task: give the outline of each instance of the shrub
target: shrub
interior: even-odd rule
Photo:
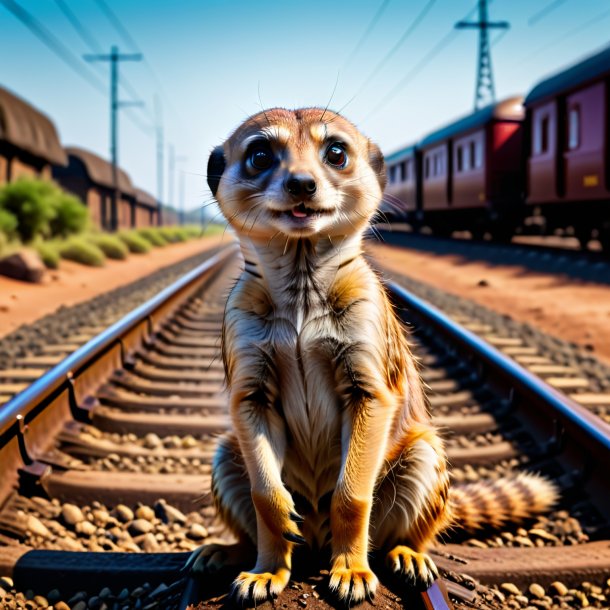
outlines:
[[[100,233],[88,236],[88,241],[98,247],[104,254],[108,258],[116,260],[123,260],[127,258],[129,253],[129,250],[125,243],[117,236]]]
[[[60,259],[60,254],[58,245],[56,243],[44,242],[39,242],[34,244],[34,248],[40,257],[45,266],[50,269],[56,269],[59,267]]]
[[[149,227],[147,228],[143,228],[138,230],[138,234],[147,241],[153,246],[157,247],[161,247],[166,246],[168,242],[162,235],[160,231],[156,228]]]
[[[105,256],[101,249],[79,237],[73,237],[64,243],[60,248],[60,254],[62,258],[90,266],[103,266],[105,261]]]
[[[22,240],[28,242],[38,235],[50,235],[50,221],[55,217],[56,213],[53,203],[56,187],[51,183],[38,180],[31,180],[21,179],[6,185],[0,192],[0,207],[14,216],[17,220],[17,230]]]
[[[8,242],[8,239],[16,237],[17,231],[16,231],[18,223],[17,219],[12,213],[7,210],[0,208],[0,235],[3,235]]]
[[[89,211],[85,205],[76,197],[58,189],[54,202],[56,214],[54,218],[50,221],[50,230],[52,236],[66,237],[72,234],[80,233],[86,229],[89,223]]]
[[[130,252],[140,254],[149,252],[151,249],[151,244],[135,232],[131,231],[123,231],[118,233],[118,237],[123,241],[128,248]]]
[[[3,210],[4,223],[7,219],[6,212],[16,219],[17,225],[13,228],[24,242],[31,242],[35,237],[66,236],[83,230],[88,222],[88,210],[77,198],[66,193],[55,184],[48,181],[23,178],[6,185],[0,191],[0,210]]]

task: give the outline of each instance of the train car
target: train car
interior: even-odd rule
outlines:
[[[511,97],[475,112],[425,137],[418,145],[421,152],[421,199],[418,206],[418,218],[420,223],[441,234],[449,234],[454,230],[469,230],[477,236],[488,230],[496,238],[506,238],[512,233],[522,214],[522,158],[524,110],[521,97]]]
[[[533,214],[543,217],[548,232],[558,228],[571,228],[584,246],[594,234],[600,239],[605,250],[610,248],[610,46],[602,51],[538,83],[524,99],[529,123],[526,204]]]
[[[387,173],[387,184],[384,195],[384,199],[380,207],[380,222],[406,222],[413,224],[421,196],[421,156],[416,146],[412,145],[389,154],[385,158]]]
[[[38,178],[51,178],[51,164],[62,166],[67,165],[67,157],[60,143],[56,128],[50,119],[27,102],[6,89],[0,87],[0,185],[23,177]]]

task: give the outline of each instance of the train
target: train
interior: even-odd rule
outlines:
[[[386,155],[388,181],[384,202],[380,209],[380,220],[389,224],[406,223],[416,232],[427,228],[435,234],[447,236],[456,231],[469,231],[474,238],[482,238],[487,234],[497,241],[507,241],[517,232],[561,233],[576,236],[584,248],[591,239],[598,239],[606,253],[610,253],[610,45],[599,52],[539,82],[524,96],[510,97],[469,114],[425,136],[419,141]]]

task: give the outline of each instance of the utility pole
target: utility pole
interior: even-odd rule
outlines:
[[[181,167],[180,171],[179,188],[179,224],[184,226],[185,222],[185,171]],[[175,157],[176,163],[182,163],[187,161],[187,157],[182,155]]]
[[[169,144],[168,149],[169,149],[168,174],[168,197],[167,202],[170,206],[174,207],[174,185],[175,163],[175,152],[173,144]]]
[[[120,197],[118,179],[118,111],[121,107],[132,106],[142,106],[144,103],[137,101],[119,101],[118,97],[119,61],[142,61],[142,54],[138,53],[134,54],[120,54],[118,47],[112,45],[110,55],[85,55],[84,59],[89,62],[100,61],[110,61],[110,88],[111,94],[110,98],[111,122],[111,144],[110,149],[111,153],[113,192],[111,210],[110,227],[111,231],[116,231],[118,227],[118,204]]]
[[[487,0],[478,0],[478,6],[479,20],[475,22],[461,21],[455,24],[456,29],[479,29],[479,45],[478,54],[477,77],[475,92],[475,110],[478,110],[487,104],[495,102],[495,90],[491,60],[491,56],[489,38],[489,29],[507,29],[510,27],[508,21],[492,22],[488,21],[488,11]]]
[[[157,95],[154,99],[154,104],[156,124],[156,149],[157,165],[156,169],[157,175],[157,202],[158,208],[157,223],[159,226],[163,224],[162,213],[163,192],[164,184],[164,152],[163,129],[161,106]]]

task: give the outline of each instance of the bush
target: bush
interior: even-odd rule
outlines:
[[[60,258],[59,246],[55,243],[45,242],[40,242],[35,244],[34,243],[34,248],[40,257],[45,266],[50,269],[55,269],[59,268]]]
[[[140,254],[149,252],[152,247],[149,242],[133,231],[124,231],[118,233],[118,237],[123,241],[128,248],[130,252]]]
[[[28,179],[23,178],[6,185],[0,191],[0,210],[4,211],[2,223],[12,222],[6,214],[13,216],[18,224],[13,228],[24,242],[30,242],[36,237],[66,236],[83,230],[88,222],[88,210],[77,198],[66,193],[55,184],[49,181]]]
[[[6,185],[0,192],[0,208],[14,216],[17,220],[17,230],[22,240],[28,242],[38,235],[46,236],[50,235],[50,221],[55,217],[56,213],[53,202],[56,187],[51,183],[38,180],[31,180],[21,179]]]
[[[0,209],[0,235],[3,235],[7,242],[9,238],[13,238],[17,236],[17,231],[16,231],[18,223],[17,218],[10,212],[1,208]]]
[[[121,239],[117,236],[100,233],[88,236],[88,241],[98,247],[104,254],[108,258],[116,260],[123,260],[127,258],[129,253],[129,249]]]
[[[87,227],[89,223],[89,211],[85,205],[76,197],[59,189],[54,202],[56,213],[55,217],[50,222],[50,230],[52,236],[66,237],[70,235],[83,232]]]
[[[161,247],[166,246],[168,242],[162,235],[158,229],[149,227],[150,228],[143,228],[138,230],[138,234],[147,241],[153,246],[157,247]]]
[[[60,252],[61,258],[74,261],[85,265],[99,267],[104,265],[105,257],[101,249],[95,245],[86,241],[82,238],[73,237],[67,241],[60,248]]]

